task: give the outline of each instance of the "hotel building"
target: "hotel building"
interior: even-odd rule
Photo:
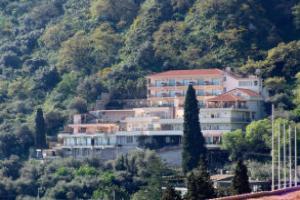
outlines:
[[[263,108],[263,95],[262,80],[256,76],[242,77],[232,73],[231,71],[224,71],[217,69],[201,69],[197,70],[178,70],[159,73],[147,76],[147,106],[138,108],[129,108],[121,110],[97,110],[81,115],[75,115],[73,121],[68,127],[72,131],[59,134],[59,143],[53,148],[63,156],[73,156],[77,158],[83,158],[89,156],[96,156],[104,159],[113,159],[119,154],[127,152],[134,149],[140,149],[149,148],[158,150],[159,149],[180,149],[181,139],[183,132],[183,108],[185,95],[188,85],[192,84],[196,91],[197,98],[199,102],[200,111],[199,116],[202,132],[206,140],[208,149],[219,148],[222,141],[222,135],[227,132],[239,129],[244,129],[247,124],[253,120],[261,119],[264,115]]]

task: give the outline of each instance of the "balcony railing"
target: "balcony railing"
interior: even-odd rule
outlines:
[[[248,109],[248,106],[244,105],[207,105],[206,108],[225,108],[240,109]]]
[[[165,94],[157,95],[150,95],[147,97],[154,98],[164,98],[173,97],[171,98],[179,97],[183,97],[186,95],[184,94],[180,94],[180,93],[173,95],[168,94],[164,93]],[[209,93],[205,93],[199,94],[199,93],[195,95],[200,96],[216,96],[216,94]]]
[[[217,86],[222,84],[218,83],[208,81],[205,81],[200,83],[198,82],[192,82],[194,81],[186,83],[177,82],[174,84],[165,83],[157,84],[150,84],[147,86],[152,87],[167,87],[184,86],[192,85],[195,86],[215,86],[213,85]]]
[[[239,122],[243,123],[247,123],[251,121],[250,118],[242,118],[226,117],[222,117],[206,118],[202,118],[201,116],[200,121],[202,123],[232,123],[236,122],[239,123]]]

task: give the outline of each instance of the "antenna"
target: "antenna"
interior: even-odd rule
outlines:
[[[297,180],[298,182],[297,177],[297,129],[295,125],[294,135],[295,139],[294,137],[294,145],[295,153],[294,151],[295,156],[294,154],[295,160],[294,159],[295,164],[295,173],[294,182],[294,186],[297,186]]]
[[[280,134],[281,134],[280,132],[281,126],[279,123],[278,132],[278,189],[282,188],[281,187],[281,168],[280,164],[281,166],[280,159],[281,161],[280,152],[281,154],[280,147],[281,149],[280,142],[280,136],[281,138]]]
[[[291,127],[289,124],[289,187],[292,187],[292,157],[291,150],[292,152],[291,145],[292,141],[291,140]]]
[[[284,152],[283,157],[283,158],[284,162],[283,160],[284,175],[284,188],[286,188],[287,175],[286,166],[286,126],[287,125],[283,124],[284,131],[283,133],[284,135],[283,140],[284,138],[283,145],[283,154]]]
[[[275,183],[274,185],[275,179],[275,168],[274,164],[275,158],[274,143],[274,104],[272,104],[272,153],[271,151],[272,155],[272,192],[275,188]]]

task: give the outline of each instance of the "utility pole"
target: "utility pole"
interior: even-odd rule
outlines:
[[[283,128],[284,126],[283,134],[284,132],[284,136],[283,140],[284,138],[283,146],[284,144],[283,149],[283,154],[284,152],[283,156],[284,164],[283,162],[284,172],[284,188],[286,188],[287,177],[286,164],[286,126],[284,123]]]
[[[292,187],[292,155],[291,150],[292,152],[291,145],[292,145],[291,142],[292,144],[291,135],[291,127],[289,124],[289,187]]]
[[[271,152],[272,156],[271,154],[272,158],[272,192],[275,188],[275,183],[274,185],[275,179],[275,168],[274,164],[275,160],[274,142],[274,104],[272,104],[272,150]]]
[[[281,149],[280,151],[281,146],[280,143],[281,145],[280,139],[281,135],[280,130],[281,132],[281,126],[279,123],[278,130],[278,189],[282,188],[281,187],[281,168],[280,164],[281,156],[280,157]]]
[[[295,165],[294,163],[295,167],[293,168],[295,168],[295,172],[293,173],[295,173],[294,182],[294,186],[297,186],[297,180],[298,182],[297,177],[297,129],[295,125],[294,136],[294,150],[295,150],[294,154],[295,160],[294,159]]]

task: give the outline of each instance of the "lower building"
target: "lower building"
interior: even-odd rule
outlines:
[[[106,160],[116,158],[118,155],[127,153],[131,150],[148,148],[158,150],[168,158],[174,157],[174,155],[168,154],[168,150],[175,152],[173,148],[180,148],[183,132],[183,117],[184,111],[182,106],[168,106],[166,107],[150,107],[136,108],[124,110],[100,110],[92,111],[87,114],[79,115],[74,116],[73,124],[67,126],[72,130],[66,133],[62,133],[58,135],[59,141],[54,149],[62,156],[72,156],[76,158],[97,157]],[[200,111],[199,116],[202,132],[205,138],[208,149],[217,149],[221,147],[222,137],[224,133],[238,129],[244,129],[247,124],[253,120],[259,119],[264,114],[261,112],[262,98],[257,93],[246,89],[235,89],[212,98],[206,101],[204,105],[200,104]]]

